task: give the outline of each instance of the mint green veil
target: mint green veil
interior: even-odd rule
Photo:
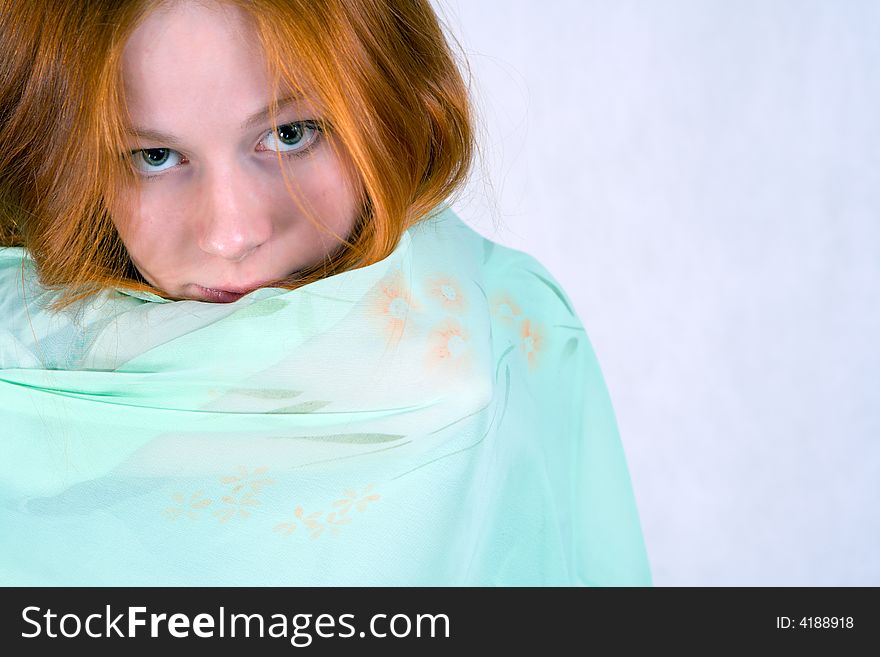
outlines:
[[[405,233],[392,254],[373,265],[328,277],[296,290],[264,288],[226,305],[110,290],[55,314],[45,308],[58,292],[41,287],[26,249],[0,248],[0,585],[212,586],[388,585],[588,586],[651,585],[651,577],[633,491],[611,403],[594,350],[567,294],[534,257],[484,239],[443,204]]]

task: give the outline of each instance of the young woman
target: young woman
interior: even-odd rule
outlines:
[[[569,298],[548,271],[531,256],[484,239],[455,216],[448,203],[470,171],[474,130],[469,94],[428,0],[66,1],[36,3],[12,0],[0,16],[0,235],[0,441],[0,583],[12,585],[648,585],[650,573],[622,446],[598,362]]]

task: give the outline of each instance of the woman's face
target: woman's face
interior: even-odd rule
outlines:
[[[132,35],[123,53],[123,77],[132,130],[129,139],[133,165],[143,179],[140,195],[135,188],[125,190],[123,207],[113,208],[113,220],[135,266],[148,282],[168,292],[173,298],[228,302],[242,296],[211,291],[249,291],[320,261],[341,243],[312,224],[288,193],[277,161],[279,151],[293,191],[317,220],[343,238],[352,232],[359,209],[351,164],[341,147],[337,158],[324,135],[304,121],[319,118],[303,99],[279,106],[278,130],[273,132],[270,119],[263,112],[269,102],[265,62],[256,33],[244,13],[227,5],[209,5],[185,0],[151,13]]]

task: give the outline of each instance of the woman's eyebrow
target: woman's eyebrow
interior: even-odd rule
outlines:
[[[146,128],[135,127],[127,131],[131,134],[148,140],[166,143],[174,146],[178,146],[182,145],[179,139],[173,135]],[[264,121],[269,118],[270,110],[270,106],[268,105],[247,118],[241,125],[241,129],[245,130]],[[279,111],[302,98],[297,95],[289,95],[278,100],[278,109]]]
[[[241,124],[242,130],[247,129],[258,123],[262,122],[269,117],[270,107],[268,104],[266,107],[252,115]],[[300,100],[300,96],[296,95],[289,95],[278,100],[278,111],[299,100]]]

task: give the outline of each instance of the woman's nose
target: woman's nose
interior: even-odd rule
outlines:
[[[209,197],[206,203],[202,204],[205,214],[200,226],[199,245],[204,252],[235,262],[242,260],[258,247],[270,239],[272,232],[271,214],[261,207],[258,197],[249,186],[246,180],[234,180],[232,176],[216,177],[205,192]]]

